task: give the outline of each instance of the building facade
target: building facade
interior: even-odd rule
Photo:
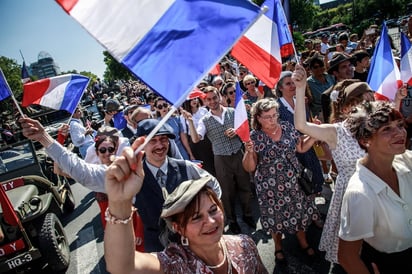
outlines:
[[[30,64],[30,68],[31,74],[39,79],[42,79],[56,76],[60,74],[60,69],[57,63],[55,63],[53,58],[52,58],[50,54],[44,51],[42,51],[38,54],[38,58],[37,62]]]

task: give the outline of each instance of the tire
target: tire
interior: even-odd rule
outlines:
[[[69,265],[70,261],[70,250],[68,241],[63,227],[61,223],[57,217],[54,213],[47,213],[42,220],[39,220],[38,227],[38,235],[39,249],[42,255],[43,260],[47,262],[50,269],[54,272],[66,271]]]
[[[65,184],[64,188],[67,190],[66,195],[63,206],[63,211],[65,214],[73,212],[75,208],[75,199],[73,193],[69,184],[66,180],[67,179],[63,179]]]

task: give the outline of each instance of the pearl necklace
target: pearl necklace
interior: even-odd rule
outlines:
[[[223,266],[227,259],[228,265],[228,274],[232,274],[232,266],[230,258],[227,255],[227,250],[226,245],[223,240],[222,238],[219,243],[223,250],[224,257],[222,261],[219,264],[212,266],[207,265],[208,268],[212,269],[216,269]]]

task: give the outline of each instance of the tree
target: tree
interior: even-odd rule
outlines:
[[[104,81],[108,83],[112,83],[115,80],[121,79],[124,80],[135,79],[135,78],[128,69],[121,64],[115,59],[112,57],[108,51],[104,51],[103,53],[104,57],[104,61],[106,65],[106,69],[104,73]]]
[[[21,70],[22,68],[17,62],[16,60],[5,57],[0,55],[0,66],[13,94],[16,99],[21,98],[22,92]],[[0,109],[3,111],[7,111],[12,112],[14,104],[10,98],[10,97],[0,102]]]

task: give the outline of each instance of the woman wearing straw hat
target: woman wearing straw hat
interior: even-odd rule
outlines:
[[[142,160],[143,152],[138,153],[137,158],[133,150],[141,145],[145,139],[140,138],[135,141],[132,148],[125,149],[122,156],[115,160],[108,170],[106,176],[106,187],[109,199],[109,207],[106,214],[107,224],[104,241],[106,265],[110,273],[267,273],[258,254],[256,246],[250,237],[243,235],[223,235],[224,223],[224,213],[222,204],[218,196],[220,192],[211,188],[211,176],[182,182],[172,193],[166,196],[161,216],[166,221],[169,232],[178,236],[178,240],[172,240],[164,251],[152,254],[135,252],[132,244],[133,240],[133,226],[130,221],[130,217],[134,210],[131,200],[142,187],[144,176]]]

